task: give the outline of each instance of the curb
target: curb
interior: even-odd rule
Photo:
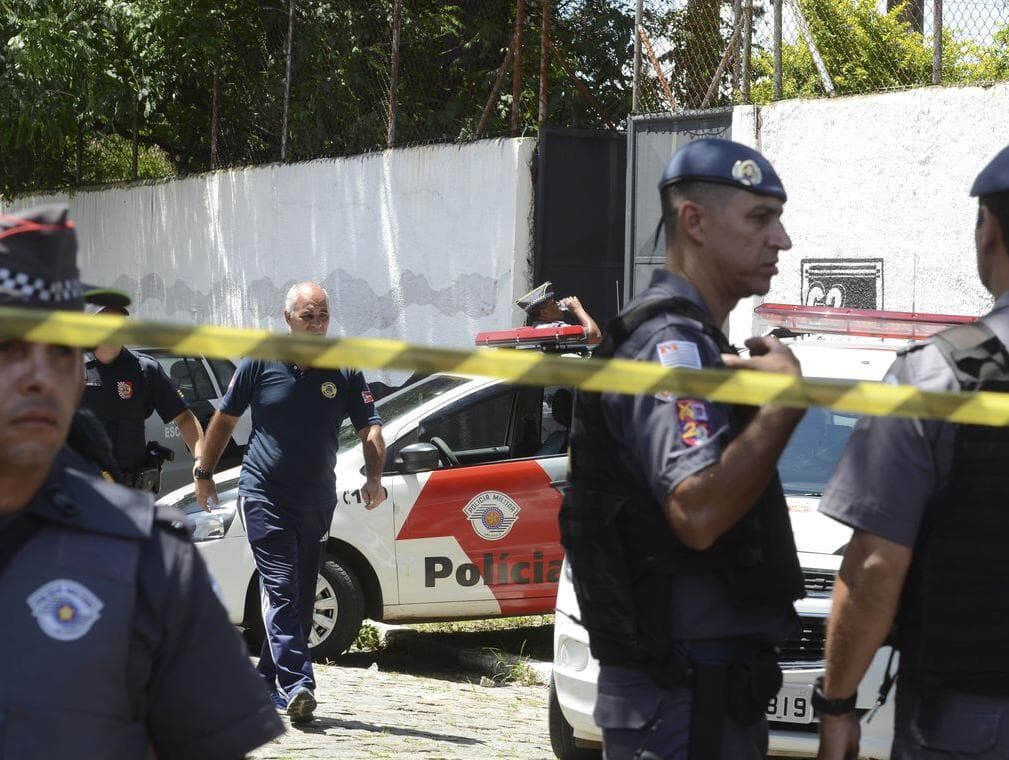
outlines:
[[[527,658],[489,649],[464,649],[456,647],[408,627],[372,623],[378,629],[380,646],[387,652],[405,653],[422,656],[441,663],[453,665],[486,677],[496,684],[519,668],[526,668],[526,674],[538,685],[548,685],[551,674],[552,663]]]

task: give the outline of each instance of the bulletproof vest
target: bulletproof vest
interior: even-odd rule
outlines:
[[[570,485],[560,512],[561,539],[571,567],[583,625],[588,630],[591,652],[603,663],[667,666],[672,645],[664,631],[669,614],[660,601],[670,599],[669,579],[677,573],[720,573],[741,605],[788,604],[805,594],[783,492],[777,473],[749,512],[707,550],[697,552],[679,542],[655,496],[638,482],[619,457],[619,446],[605,424],[600,394],[578,391],[575,400],[570,449]],[[593,355],[608,358],[645,320],[665,311],[699,321],[702,329],[724,353],[737,353],[700,308],[683,297],[646,301],[608,324],[605,339]],[[732,407],[731,418],[732,435],[738,432],[754,414],[754,408]]]
[[[81,529],[80,519],[70,528],[75,509],[93,509],[95,492],[116,488],[121,498],[140,499],[121,489],[82,472],[69,475],[58,491],[47,483],[47,493],[54,515],[68,517],[67,526],[58,519],[44,519],[0,572],[0,608],[5,609],[0,665],[0,760],[70,757],[113,759],[146,757],[148,741],[144,717],[135,712],[139,699],[129,691],[128,657],[131,647],[138,561],[144,530],[150,533],[154,508],[148,499],[140,510],[127,517],[116,515],[110,521],[85,515],[87,523],[103,524],[102,532]],[[81,493],[89,493],[92,498],[80,500]]]
[[[83,405],[90,408],[100,420],[113,446],[118,468],[125,473],[142,468],[145,455],[145,421],[155,410],[148,367],[138,360],[140,371],[134,378],[129,398],[123,397],[113,401],[113,396],[126,392],[125,388],[104,388],[104,381],[100,373],[101,363],[94,354],[87,352],[85,356],[85,391]],[[97,391],[97,396],[91,395]]]
[[[904,589],[898,620],[898,643],[901,650],[901,667],[920,675],[923,689],[934,691],[944,689],[995,696],[1009,696],[1009,458],[1009,428],[962,424],[956,428],[953,463],[948,484],[937,492],[926,508]],[[986,325],[978,323],[947,329],[932,339],[954,372],[963,391],[985,390],[1009,392],[1009,352]]]

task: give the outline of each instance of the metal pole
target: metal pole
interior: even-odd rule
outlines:
[[[932,79],[933,86],[941,83],[942,77],[942,68],[943,46],[942,38],[943,24],[942,14],[943,12],[942,0],[933,0],[933,56]]]
[[[512,98],[511,111],[511,132],[513,136],[518,134],[521,117],[520,104],[522,81],[523,57],[523,33],[525,21],[525,0],[517,0],[516,5],[515,37]]]
[[[642,48],[640,31],[642,28],[643,6],[643,0],[637,0],[636,4],[635,15],[634,55],[633,68],[632,97],[632,113],[638,113],[640,110],[640,79],[642,63]]]
[[[732,80],[731,85],[733,100],[735,102],[739,93],[741,75],[741,55],[734,55],[732,70]],[[743,11],[743,0],[734,0],[733,5],[733,26],[739,24]]]
[[[281,136],[281,161],[287,161],[287,151],[289,116],[291,75],[293,43],[293,31],[296,0],[289,0],[289,18],[286,57],[286,69],[284,91],[283,122]]]
[[[752,29],[753,7],[753,0],[744,0],[743,16],[744,26],[743,30],[741,71],[742,85],[742,94],[744,103],[750,103]]]
[[[774,100],[779,100],[783,97],[782,76],[782,0],[773,0],[773,62]]]
[[[397,107],[400,60],[400,39],[402,19],[402,0],[394,0],[393,12],[392,46],[391,57],[390,80],[389,113],[388,118],[387,147],[394,147],[396,140]]]
[[[546,125],[548,105],[548,81],[549,65],[548,67],[552,7],[551,0],[541,0],[541,31],[540,64],[538,130],[542,131]]]

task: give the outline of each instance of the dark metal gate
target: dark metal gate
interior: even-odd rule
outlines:
[[[536,175],[534,280],[537,284],[545,280],[553,281],[558,297],[576,295],[601,328],[615,315],[623,295],[627,142],[624,133],[547,129],[540,134],[537,148]]]

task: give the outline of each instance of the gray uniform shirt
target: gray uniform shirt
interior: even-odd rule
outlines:
[[[840,522],[910,548],[914,547],[926,506],[932,497],[948,483],[953,460],[956,425],[938,421],[891,417],[864,417],[858,421],[822,498],[819,510]],[[914,346],[897,358],[884,378],[886,382],[914,385],[926,391],[958,391],[959,385],[952,370],[935,345],[927,341]],[[1009,294],[1004,294],[982,320],[1005,345],[1009,346]]]
[[[678,484],[690,476],[716,463],[732,435],[729,424],[729,407],[701,399],[660,393],[636,396],[602,394],[602,406],[607,427],[620,447],[619,456],[638,482],[649,489],[661,505]],[[766,638],[769,643],[778,643],[786,637],[795,620],[792,605],[747,606],[733,596],[725,579],[710,573],[684,573],[673,576],[670,629],[670,637],[677,640],[716,639],[754,635]],[[659,362],[668,367],[724,367],[717,345],[704,334],[699,322],[677,315],[663,312],[644,322],[616,351],[617,358]],[[629,304],[625,312],[645,300],[684,297],[707,311],[699,292],[685,279],[664,269],[654,273],[649,287]]]

